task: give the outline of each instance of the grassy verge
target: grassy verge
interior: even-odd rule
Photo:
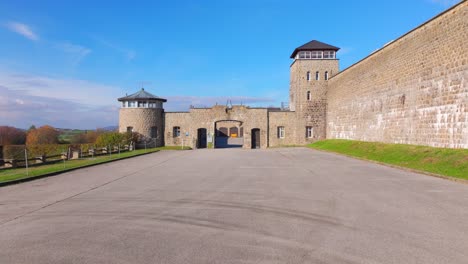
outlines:
[[[468,178],[468,149],[454,149],[438,148],[423,146],[396,144],[388,144],[372,142],[367,142],[347,140],[340,140],[334,139],[316,142],[307,146],[316,149],[330,151],[364,159],[376,161],[427,172],[467,180]]]
[[[94,158],[89,158],[74,160],[68,160],[68,161],[51,164],[32,167],[28,168],[28,175],[25,168],[6,169],[0,170],[0,183],[29,178],[38,177],[49,174],[56,173],[87,166],[99,164],[135,156],[142,155],[148,153],[156,152],[162,150],[181,150],[181,147],[173,147],[169,146],[167,147],[153,148],[145,150],[146,149],[141,149],[129,152],[124,152],[120,154],[115,154],[102,156],[98,156]],[[183,149],[191,149],[186,147]]]

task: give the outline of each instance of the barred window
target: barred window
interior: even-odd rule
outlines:
[[[173,129],[173,137],[180,137],[180,127],[178,126],[174,126]]]
[[[285,136],[285,130],[284,126],[279,126],[277,129],[277,137],[280,138],[284,138]]]
[[[311,126],[307,126],[306,129],[306,137],[309,138],[313,138],[313,128]]]

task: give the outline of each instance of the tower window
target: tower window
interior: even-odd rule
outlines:
[[[308,82],[309,80],[310,82],[311,77],[310,79],[311,75],[310,77],[310,71],[308,71],[306,77]]]
[[[152,128],[151,126],[151,132],[150,134],[151,138],[158,138],[158,131],[157,126],[153,126]]]
[[[328,80],[329,79],[329,75],[327,70],[325,73],[325,80]]]
[[[134,132],[133,131],[133,127],[132,126],[128,126],[127,128],[127,132],[130,133]]]
[[[323,56],[324,59],[334,59],[335,57],[335,51],[324,51]]]
[[[311,126],[307,126],[306,129],[306,137],[309,138],[313,138],[313,128]]]
[[[312,51],[312,59],[319,59],[323,58],[323,52],[321,51]]]
[[[284,138],[285,136],[285,130],[284,126],[278,126],[277,131],[277,137],[280,138]]]
[[[309,91],[307,91],[307,100],[310,101],[311,99],[311,92]]]
[[[174,126],[173,129],[173,137],[180,137],[180,127],[178,126]]]
[[[320,71],[316,71],[315,78],[315,80],[319,80],[320,79],[319,72]]]

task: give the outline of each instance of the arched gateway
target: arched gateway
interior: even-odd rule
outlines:
[[[244,143],[243,135],[238,132],[243,130],[243,122],[236,120],[220,120],[215,122],[215,148],[229,148],[242,147]]]

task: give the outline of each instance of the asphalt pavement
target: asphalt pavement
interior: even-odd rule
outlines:
[[[113,263],[283,263],[468,263],[468,185],[332,154],[301,148],[277,148],[264,150],[223,149],[215,150],[165,151],[78,170],[47,178],[0,188],[0,264],[20,263]]]

